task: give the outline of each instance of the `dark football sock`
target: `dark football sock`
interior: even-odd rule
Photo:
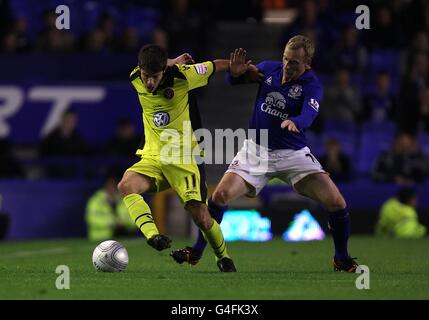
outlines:
[[[344,209],[333,212],[330,212],[329,221],[329,225],[328,225],[333,237],[335,248],[335,259],[340,260],[345,260],[349,258],[348,249],[348,240],[350,233],[350,217],[346,207]]]

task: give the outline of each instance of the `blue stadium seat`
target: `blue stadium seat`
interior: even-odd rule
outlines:
[[[358,127],[355,123],[350,121],[336,120],[330,120],[328,119],[324,121],[324,131],[343,132],[349,133],[353,133],[357,132],[358,128]]]
[[[98,3],[94,1],[91,1],[83,5],[82,9],[84,13],[82,19],[82,27],[81,32],[86,32],[90,30],[95,29],[97,25],[97,22],[102,13],[103,7]]]
[[[324,124],[324,130],[321,139],[321,144],[324,145],[329,138],[333,138],[339,141],[342,147],[343,152],[351,158],[354,158],[356,155],[356,151],[358,143],[358,127],[354,122],[344,121],[326,120]]]
[[[390,134],[388,135],[395,134],[395,133],[397,129],[397,125],[393,122],[390,121],[378,122],[369,121],[362,124],[362,132],[368,132],[372,133],[377,136],[379,135]]]
[[[364,87],[366,82],[367,82],[367,78],[362,76],[361,74],[351,73],[350,76],[350,81],[353,87],[355,87],[361,95],[364,91]]]
[[[306,131],[305,136],[306,134],[307,145],[310,149],[313,154],[317,157],[319,157],[323,154],[324,148],[323,143],[321,143],[320,138],[315,132],[311,131]]]
[[[369,59],[368,63],[371,71],[378,72],[382,71],[386,71],[393,74],[395,73],[399,73],[399,61],[400,55],[398,51],[392,50],[383,50],[375,50],[369,53]]]
[[[346,27],[352,25],[354,25],[356,20],[356,14],[353,12],[339,12],[334,15],[337,24],[342,27]]]
[[[424,154],[429,157],[429,133],[424,133],[426,132],[421,131],[418,136],[418,139],[420,147]]]
[[[374,84],[374,80],[377,74],[381,72],[386,72],[390,75],[391,81],[392,92],[395,96],[399,91],[400,77],[400,52],[393,50],[385,50],[381,49],[379,50],[375,50],[370,53],[368,57],[368,78],[367,85],[371,86]],[[371,88],[367,88],[367,90],[371,90]]]
[[[160,15],[158,10],[153,8],[145,8],[137,10],[133,9],[128,11],[124,16],[126,19],[126,25],[135,27],[143,37],[148,38],[155,30],[159,24]]]
[[[43,25],[43,12],[49,8],[47,3],[40,5],[40,4],[30,0],[16,0],[9,2],[11,10],[13,16],[17,18],[24,18],[27,23],[27,34],[30,39],[34,40],[40,31]]]
[[[357,168],[359,173],[364,174],[370,173],[375,160],[381,152],[389,150],[392,144],[396,130],[396,125],[391,122],[375,123],[369,122],[362,125],[360,146],[358,150],[359,154],[357,158],[358,164]]]
[[[316,72],[316,74],[319,80],[323,87],[325,87],[331,84],[333,80],[333,76],[331,74],[319,72]]]
[[[324,147],[328,139],[332,139],[332,138],[336,140],[340,143],[343,153],[348,156],[351,160],[356,158],[357,154],[358,139],[357,138],[357,132],[339,131],[325,131],[322,136],[321,143]]]

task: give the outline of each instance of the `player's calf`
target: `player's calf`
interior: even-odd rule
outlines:
[[[211,221],[213,220],[208,210],[207,206],[203,203],[195,201],[192,201],[188,202],[185,208],[190,212],[193,220],[200,230],[204,231],[209,230],[212,226],[213,222]]]

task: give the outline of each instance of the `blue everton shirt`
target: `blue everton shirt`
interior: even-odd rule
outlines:
[[[319,105],[322,98],[323,92],[320,82],[311,70],[307,70],[296,80],[287,82],[282,85],[283,69],[283,65],[281,61],[264,61],[257,65],[258,70],[264,74],[263,81],[260,83],[252,116],[249,123],[249,129],[268,129],[268,147],[271,149],[292,149],[297,150],[306,146],[305,130],[310,126],[317,115],[319,110]],[[300,132],[294,133],[280,127],[281,123],[287,119],[292,120],[295,124]],[[236,84],[243,83],[243,77],[233,78],[229,74],[227,78],[231,84]],[[260,140],[257,138],[257,144]]]

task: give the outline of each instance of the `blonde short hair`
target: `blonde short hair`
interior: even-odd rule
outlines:
[[[305,36],[301,35],[298,35],[293,37],[287,42],[286,47],[287,47],[294,50],[298,49],[303,48],[305,53],[305,62],[309,64],[311,64],[312,59],[315,51],[315,48],[313,43],[311,39]]]

